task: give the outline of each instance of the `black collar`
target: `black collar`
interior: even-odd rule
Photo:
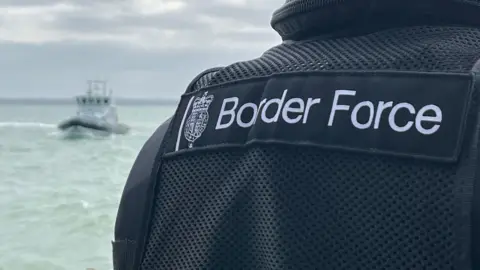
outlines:
[[[388,28],[417,25],[459,25],[480,27],[480,0],[288,0],[283,6],[274,12],[271,22],[272,27],[279,33],[283,40],[297,40],[306,39],[313,36],[338,37],[364,34]]]

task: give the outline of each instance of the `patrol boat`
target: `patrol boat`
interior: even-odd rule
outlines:
[[[117,110],[112,97],[112,91],[111,89],[107,95],[107,85],[106,81],[96,80],[89,80],[86,94],[76,96],[77,111],[76,115],[65,120],[58,125],[58,128],[67,134],[64,135],[71,136],[84,135],[88,133],[92,135],[100,135],[102,136],[114,134],[127,134],[130,128],[126,125],[118,122],[118,117]]]

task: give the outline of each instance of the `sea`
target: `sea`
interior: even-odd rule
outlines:
[[[83,270],[87,269],[104,270],[112,269],[112,253],[111,244],[118,205],[124,185],[132,165],[140,149],[155,129],[175,111],[175,105],[127,105],[118,107],[120,121],[130,126],[132,131],[128,134],[102,138],[90,137],[79,139],[65,139],[55,127],[59,122],[75,113],[75,107],[71,105],[45,105],[0,104],[0,270]]]

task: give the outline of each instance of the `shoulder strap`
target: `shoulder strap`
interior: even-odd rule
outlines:
[[[202,72],[195,77],[188,86],[186,91],[185,92],[185,93],[189,93],[197,91],[202,88],[209,86],[211,80],[217,72],[224,68],[222,67],[218,67],[214,68],[208,69]]]
[[[114,270],[128,270],[133,269],[134,258],[139,237],[141,221],[143,217],[142,207],[146,202],[145,194],[147,194],[150,183],[150,176],[151,172],[154,167],[154,162],[157,151],[163,140],[170,124],[172,118],[170,118],[162,124],[146,142],[140,151],[136,159],[128,177],[123,191],[118,209],[115,225],[114,236],[115,240],[112,242],[113,260]]]
[[[146,240],[148,236],[151,212],[153,208],[153,202],[155,198],[155,186],[158,181],[157,175],[161,165],[161,160],[164,151],[165,143],[169,137],[169,133],[172,117],[169,117],[154,133],[145,144],[138,155],[129,175],[123,191],[117,215],[115,226],[115,239],[112,243],[113,247],[113,258],[114,270],[124,270],[139,269]],[[187,87],[185,93],[193,92],[207,86],[213,75],[222,68],[213,68],[204,71],[195,77]]]

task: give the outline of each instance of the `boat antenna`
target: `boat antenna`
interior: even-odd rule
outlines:
[[[89,97],[92,93],[93,82],[92,80],[88,80],[87,83],[88,87],[87,91],[87,95],[89,95]]]

